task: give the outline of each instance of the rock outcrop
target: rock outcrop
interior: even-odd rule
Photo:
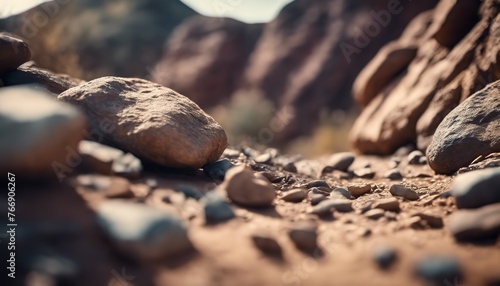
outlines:
[[[138,157],[167,167],[182,167],[199,168],[208,163],[216,161],[223,152],[227,145],[227,140],[225,132],[215,120],[203,112],[194,102],[172,90],[157,84],[145,80],[132,78],[102,77],[70,89],[59,95],[58,99],[79,106],[88,116],[92,133],[100,135],[103,142],[132,153]]]
[[[219,20],[201,17],[187,21],[179,26],[168,43],[162,60],[155,69],[155,81],[166,84],[191,98],[203,108],[222,103],[229,98],[236,95],[263,97],[272,101],[277,110],[288,110],[294,115],[291,120],[283,123],[275,134],[273,144],[285,144],[292,138],[310,133],[317,122],[321,110],[347,109],[351,104],[350,86],[361,69],[385,43],[398,37],[410,20],[421,12],[433,7],[437,1],[429,0],[416,2],[387,0],[363,1],[354,4],[349,1],[298,0],[290,3],[280,12],[276,19],[264,25],[259,39],[259,26],[242,24],[227,19]]]
[[[500,152],[500,79],[482,89],[471,96],[461,103],[447,115],[437,128],[427,151],[429,165],[438,173],[450,174],[455,172],[461,168],[467,166],[479,156],[486,156],[491,153]]]
[[[204,108],[212,106],[226,99],[237,87],[250,54],[256,43],[262,30],[262,24],[247,24],[231,19],[225,18],[221,19],[202,16],[196,16],[187,20],[177,28],[169,39],[163,56],[150,75],[152,80],[187,95],[191,99]]]
[[[467,98],[490,83],[500,78],[500,67],[498,59],[500,47],[500,4],[499,0],[475,1],[460,1],[442,0],[435,9],[429,24],[429,19],[427,15],[418,16],[407,29],[401,38],[389,44],[380,51],[361,73],[356,82],[354,89],[354,97],[360,105],[364,107],[351,132],[351,140],[354,148],[363,153],[388,154],[408,143],[416,143],[419,149],[426,150],[436,129],[446,115]]]

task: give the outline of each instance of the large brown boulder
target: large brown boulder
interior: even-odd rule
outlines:
[[[105,142],[132,153],[139,157],[164,166],[199,168],[208,163],[216,161],[223,152],[227,145],[227,140],[225,132],[215,120],[206,114],[193,102],[184,96],[170,89],[143,79],[111,77],[102,77],[70,89],[59,95],[58,99],[79,106],[87,114],[91,128],[91,133]]]
[[[450,174],[456,171],[462,167],[468,166],[472,161],[481,155],[485,156],[491,153],[500,152],[500,80],[489,85],[480,91],[476,93],[461,103],[447,115],[437,128],[427,151],[427,155],[429,164],[436,172],[441,173]]]
[[[416,143],[419,149],[423,150],[427,148],[436,129],[445,116],[462,101],[491,82],[500,78],[500,68],[498,58],[500,47],[500,21],[498,0],[476,1],[462,1],[442,0],[435,9],[429,26],[427,17],[417,17],[400,39],[383,48],[370,64],[359,75],[354,90],[354,96],[360,104],[366,106],[356,121],[351,133],[351,140],[354,148],[363,153],[388,154],[407,143]],[[406,50],[413,50],[416,44],[418,48],[415,57],[409,61],[411,54],[398,58],[394,55]],[[424,33],[414,33],[410,31],[418,26],[427,27]],[[408,34],[416,35],[413,41],[408,41]]]

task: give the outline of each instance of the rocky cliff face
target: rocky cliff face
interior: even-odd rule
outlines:
[[[183,23],[176,31],[167,46],[163,58],[156,68],[157,75],[155,80],[170,86],[192,98],[203,107],[219,103],[237,93],[252,95],[259,94],[273,101],[278,109],[285,108],[294,112],[294,117],[280,134],[276,134],[274,143],[280,143],[309,132],[317,121],[320,110],[344,109],[350,106],[350,88],[354,79],[362,68],[386,42],[398,37],[410,20],[419,13],[433,7],[437,1],[423,1],[415,2],[391,0],[363,1],[353,1],[296,0],[285,7],[275,20],[263,26],[262,35],[257,38],[259,28],[227,20],[218,20],[205,17]]]
[[[249,57],[259,38],[262,30],[262,24],[246,24],[229,18],[213,18],[202,16],[196,16],[186,21],[175,30],[168,42],[163,56],[152,72],[151,79],[165,86],[170,86],[177,90],[181,90],[193,100],[203,107],[210,107],[226,99],[237,87]]]
[[[29,44],[33,54],[33,60],[40,66],[62,73],[66,73],[89,80],[106,75],[116,75],[134,77],[147,77],[162,54],[163,44],[174,28],[186,19],[198,14],[180,1],[146,0],[107,1],[85,0],[63,1],[59,0],[45,3],[26,12],[0,21],[0,30],[4,30],[14,33],[22,38]]]
[[[351,139],[354,147],[359,151],[365,153],[388,154],[404,144],[415,143],[419,149],[426,150],[436,129],[446,115],[472,94],[500,78],[499,52],[500,48],[500,0],[476,1],[460,1],[442,0],[432,13],[419,16],[409,26],[401,38],[386,45],[363,70],[356,80],[353,90],[356,101],[364,108],[351,133]]]

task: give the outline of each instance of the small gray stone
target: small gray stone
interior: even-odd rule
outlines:
[[[215,223],[229,220],[235,217],[235,215],[231,207],[222,196],[214,192],[209,192],[204,197],[205,201],[204,208],[205,218],[206,222],[211,223]]]
[[[303,189],[295,189],[287,191],[286,191],[281,198],[283,200],[287,202],[296,202],[294,203],[300,202],[306,198],[307,196],[307,190]]]
[[[134,196],[134,194],[130,188],[130,183],[127,179],[119,177],[114,177],[99,175],[78,175],[74,183],[75,187],[82,187],[86,191],[91,191],[98,192],[109,198],[130,198]]]
[[[437,283],[440,285],[446,281],[450,281],[451,284],[455,281],[460,281],[462,277],[462,271],[460,265],[456,259],[451,257],[429,256],[424,258],[417,262],[415,266],[415,273],[420,277],[432,283]]]
[[[373,258],[380,268],[385,269],[386,269],[392,265],[396,260],[397,259],[397,255],[396,251],[392,248],[384,246],[380,246],[375,249],[375,250],[373,254]]]
[[[451,189],[452,194],[455,198],[456,202],[458,208],[476,208],[500,202],[500,193],[498,190],[498,186],[500,186],[500,167],[474,171],[458,175],[453,181]]]
[[[256,233],[251,236],[251,238],[255,246],[261,250],[264,254],[268,254],[281,255],[282,253],[282,249],[275,237],[269,234],[265,233]]]
[[[237,159],[241,153],[239,150],[232,149],[230,148],[226,148],[221,156],[233,159]]]
[[[416,151],[412,151],[408,156],[408,163],[411,165],[416,165],[421,164],[421,158],[426,156],[419,150],[414,150]]]
[[[210,163],[203,166],[203,169],[206,174],[210,177],[216,181],[220,182],[224,180],[225,175],[228,170],[234,166],[230,161],[226,159],[222,159],[213,163]]]
[[[380,199],[374,202],[372,206],[373,209],[377,209],[376,208],[385,210],[386,211],[396,212],[400,210],[399,201],[395,198],[387,198],[385,199]]]
[[[369,167],[365,167],[365,168],[358,169],[354,171],[354,174],[356,177],[370,179],[374,177],[375,176],[375,172]]]
[[[391,180],[401,180],[403,177],[401,173],[398,169],[392,169],[388,171],[384,174],[385,179],[386,178],[387,178]]]
[[[329,197],[332,198],[341,198],[354,199],[354,197],[349,192],[346,188],[342,187],[337,187],[339,188],[336,188],[332,191],[331,192]]]
[[[289,172],[293,173],[297,173],[298,172],[297,168],[293,162],[289,162],[283,166],[283,170]]]
[[[317,227],[315,224],[307,222],[296,222],[291,228],[288,233],[290,238],[296,246],[298,248],[305,251],[312,251],[318,248],[317,241]]]
[[[362,183],[358,183],[356,184],[351,184],[347,186],[347,188],[350,194],[353,196],[357,197],[362,195],[370,191],[371,189],[371,185],[369,184]]]
[[[130,153],[127,153],[119,157],[114,160],[112,166],[112,170],[115,175],[121,176],[132,179],[139,178],[142,172],[143,168],[142,163],[139,158]]]
[[[315,206],[316,205],[320,203],[320,202],[325,200],[326,198],[326,196],[322,194],[311,193],[311,191],[309,194],[311,202],[311,205]]]
[[[462,241],[490,238],[497,238],[500,234],[500,203],[489,205],[473,210],[459,210],[451,216],[448,222],[448,227],[450,231],[457,240]]]
[[[421,212],[417,212],[417,213],[412,214],[412,216],[421,218],[424,222],[425,220],[429,226],[433,228],[442,228],[444,224],[443,225],[443,220],[441,216],[433,214]]]
[[[376,220],[384,216],[385,212],[383,209],[374,209],[370,210],[363,214],[368,218],[371,219]]]
[[[334,170],[338,170],[341,171],[346,172],[351,165],[354,161],[355,160],[355,156],[353,153],[349,152],[340,152],[342,153],[337,153],[332,155],[328,160],[327,165],[324,169],[323,172],[330,172]]]
[[[398,196],[403,197],[409,200],[417,200],[419,199],[419,195],[415,192],[409,188],[408,188],[402,184],[393,184],[390,188],[390,193],[394,196]]]
[[[186,198],[192,198],[196,200],[198,200],[203,197],[203,194],[196,186],[187,184],[178,184],[175,188],[175,190],[180,192],[183,193]]]
[[[330,187],[326,181],[322,180],[316,180],[309,182],[305,187],[308,189],[315,187],[323,187],[330,188]]]
[[[256,163],[265,164],[270,164],[272,160],[272,156],[268,153],[264,153],[264,154],[259,155],[254,158],[254,160]]]
[[[321,202],[320,203],[309,210],[309,213],[311,213],[319,215],[332,214],[333,211],[344,212],[352,212],[353,210],[351,201],[343,199],[344,200],[333,199],[329,199]]]
[[[123,254],[131,257],[146,260],[156,260],[181,253],[186,251],[192,249],[192,245],[187,235],[187,232],[181,221],[169,214],[144,205],[122,201],[108,201],[101,204],[97,210],[97,220],[98,224],[108,236],[115,247]]]

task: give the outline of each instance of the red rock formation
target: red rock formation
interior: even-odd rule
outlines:
[[[357,79],[354,88],[354,96],[358,103],[365,107],[356,122],[351,134],[351,138],[354,148],[364,153],[389,154],[406,143],[416,142],[419,149],[425,150],[429,144],[435,130],[446,115],[462,101],[491,82],[500,78],[499,52],[500,46],[500,0],[476,1],[461,1],[443,0],[435,9],[429,27],[427,15],[423,15],[415,19],[401,38],[389,44],[380,51],[361,73]],[[424,33],[414,31],[425,29]]]
[[[262,30],[262,25],[257,24],[251,25],[227,18],[213,18],[202,16],[198,16],[189,19],[176,29],[169,40],[163,57],[152,71],[151,79],[165,86],[173,88],[188,96],[202,107],[209,107],[229,97],[238,85],[248,58]]]
[[[248,53],[255,41],[255,34],[231,21],[202,18],[186,22],[177,29],[167,47],[165,55],[156,69],[160,78],[155,79],[190,97],[203,107],[216,104],[236,93],[243,93],[249,95],[260,94],[273,101],[278,109],[294,110],[295,116],[280,134],[275,134],[273,143],[283,143],[294,137],[310,133],[322,110],[344,109],[350,106],[350,87],[361,69],[385,43],[399,36],[410,20],[421,12],[433,7],[437,1],[433,0],[414,2],[391,0],[355,1],[296,0],[287,5],[272,22],[266,24],[254,50]]]

